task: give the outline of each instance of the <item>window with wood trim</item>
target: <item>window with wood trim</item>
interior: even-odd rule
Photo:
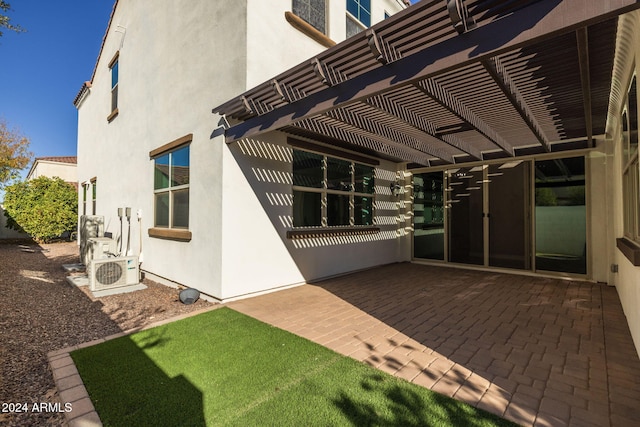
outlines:
[[[83,201],[82,206],[82,215],[86,215],[87,213],[86,204],[87,206],[87,201],[88,185],[83,183],[82,186],[82,192],[83,196],[82,201]]]
[[[89,181],[82,183],[82,215],[96,215],[97,187],[97,178],[95,177]],[[91,203],[90,213],[87,208],[89,203]]]
[[[119,53],[116,54],[109,64],[109,66],[111,77],[111,112],[108,117],[108,121],[111,121],[118,113],[118,97],[119,75]]]
[[[97,209],[97,178],[93,178],[91,181],[92,193],[92,215],[96,215]]]
[[[623,199],[624,221],[624,233],[625,237],[640,244],[640,165],[638,145],[638,106],[636,77],[634,75],[629,90],[626,104],[622,114],[623,146]]]
[[[296,15],[301,18],[322,33],[326,34],[326,0],[292,0],[292,12]]]
[[[350,37],[358,33],[371,25],[371,4],[370,0],[347,0],[346,3],[347,12],[346,23],[346,36]]]
[[[362,164],[347,160],[307,151],[293,149],[293,227],[326,227],[369,226],[373,225],[374,209],[375,167],[368,165]]]
[[[153,158],[154,162],[154,227],[174,229],[189,229],[189,204],[190,146],[187,144],[162,153]]]

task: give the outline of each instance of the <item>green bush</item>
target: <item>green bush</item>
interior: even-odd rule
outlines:
[[[535,200],[536,206],[557,206],[557,198],[555,192],[551,188],[543,187],[541,188],[536,188],[535,193]]]
[[[14,184],[5,188],[5,198],[4,202],[5,214],[8,218],[7,227],[24,231],[29,234],[38,242],[46,242],[58,237],[67,232],[75,231],[77,226],[77,208],[78,204],[76,191],[73,186],[58,178],[39,177],[35,179]]]

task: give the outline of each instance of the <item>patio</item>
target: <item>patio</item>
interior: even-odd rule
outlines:
[[[601,284],[403,263],[382,267],[227,304],[234,309],[304,337],[402,378],[502,416],[523,425],[622,426],[640,422],[640,363],[615,289]]]

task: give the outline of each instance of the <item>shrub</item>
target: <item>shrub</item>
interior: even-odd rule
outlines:
[[[536,206],[557,206],[557,198],[555,192],[551,188],[543,187],[541,188],[536,188],[535,193],[535,200]]]
[[[73,186],[58,178],[39,177],[35,179],[14,184],[6,188],[4,204],[5,214],[8,218],[7,227],[24,231],[29,234],[38,242],[47,242],[60,236],[64,233],[76,230],[77,224],[77,193]]]

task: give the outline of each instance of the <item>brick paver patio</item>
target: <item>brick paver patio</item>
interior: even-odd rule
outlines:
[[[404,263],[386,266],[342,277],[230,303],[232,308],[309,339],[397,376],[497,414],[523,425],[550,426],[621,426],[640,425],[640,363],[615,289],[604,285],[554,279],[464,270]]]

